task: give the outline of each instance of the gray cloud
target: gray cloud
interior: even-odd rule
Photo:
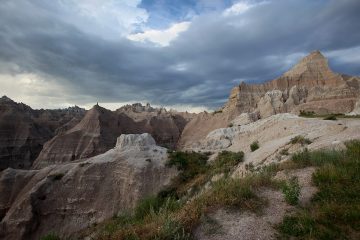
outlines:
[[[356,0],[332,1],[318,0],[314,1],[276,0],[255,7],[240,15],[224,17],[219,12],[205,14],[194,19],[189,29],[184,32],[167,47],[162,48],[130,41],[126,38],[110,39],[85,31],[65,19],[69,16],[61,16],[60,4],[51,7],[43,1],[6,0],[0,7],[0,72],[4,74],[33,73],[50,78],[63,87],[72,96],[71,101],[75,103],[85,103],[96,99],[105,102],[146,101],[161,105],[187,104],[197,106],[217,107],[221,105],[232,87],[240,81],[255,82],[273,79],[287,69],[305,54],[315,49],[319,49],[326,53],[346,51],[353,48],[360,53],[360,14],[360,2]],[[360,62],[336,60],[336,54],[332,54],[330,60],[334,70],[356,75],[360,75]]]

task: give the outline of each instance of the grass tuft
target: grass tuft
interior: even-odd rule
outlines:
[[[47,234],[47,235],[40,238],[40,240],[61,240],[60,237],[53,233],[51,233]]]
[[[297,178],[295,177],[294,177],[290,179],[290,181],[284,183],[284,184],[282,187],[282,191],[284,195],[286,202],[291,205],[297,205],[299,200],[300,192],[301,189]]]
[[[255,150],[259,149],[259,142],[257,141],[253,141],[255,142],[251,143],[250,148],[252,152],[257,151]]]

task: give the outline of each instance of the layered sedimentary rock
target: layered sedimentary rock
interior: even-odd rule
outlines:
[[[359,88],[360,79],[356,77],[352,77],[335,73],[329,68],[327,59],[317,50],[304,58],[290,70],[277,79],[261,84],[249,84],[243,83],[233,89],[228,102],[224,107],[224,111],[250,112],[261,109],[263,113],[262,117],[264,117],[281,112],[292,112],[297,113],[301,110],[308,111],[313,111],[320,114],[331,113],[349,113],[354,107],[356,99],[360,94],[360,86]],[[334,105],[335,101],[339,103]]]
[[[124,113],[135,121],[138,127],[138,128],[142,129],[142,132],[147,132],[151,134],[159,145],[169,148],[175,148],[177,143],[186,124],[193,118],[195,114],[184,112],[178,112],[172,110],[168,111],[164,108],[154,108],[147,104],[144,106],[139,103],[131,105],[127,105],[117,110],[118,113]]]
[[[21,170],[7,169],[0,173],[0,239],[15,240],[24,239],[28,240],[37,239],[51,232],[55,232],[62,237],[69,237],[73,233],[109,218],[133,207],[139,199],[145,196],[154,194],[170,182],[171,178],[177,174],[177,170],[163,166],[167,160],[167,149],[155,145],[155,141],[148,133],[139,135],[121,135],[117,140],[116,147],[103,154],[81,161],[51,166],[38,170]]]
[[[67,130],[61,132],[49,141],[45,143],[43,149],[34,163],[33,168],[38,169],[56,163],[62,163],[90,157],[103,153],[113,147],[116,141],[117,136],[121,134],[138,133],[148,133],[153,136],[157,144],[167,147],[172,148],[176,145],[184,127],[192,115],[190,114],[167,111],[164,109],[154,109],[150,105],[144,106],[140,104],[134,104],[125,106],[115,111],[111,111],[96,105],[92,109],[88,111],[84,118],[75,126]]]
[[[278,78],[261,84],[252,84],[242,83],[232,89],[228,101],[218,114],[212,115],[200,115],[189,123],[184,130],[178,147],[183,147],[206,136],[210,132],[220,127],[225,127],[234,119],[242,113],[251,113],[258,114],[261,119],[276,114],[289,112],[297,114],[301,111],[310,111],[318,114],[341,113],[350,113],[354,108],[356,102],[360,95],[360,78],[335,73],[329,68],[327,59],[318,51],[314,51],[303,59],[291,69]],[[199,128],[202,128],[198,136],[197,132]]]
[[[83,119],[76,125],[68,130],[57,135],[49,141],[45,143],[43,149],[34,163],[33,168],[38,169],[47,166],[51,164],[68,162],[76,160],[91,157],[103,153],[111,148],[115,145],[117,136],[123,133],[139,133],[140,131],[136,126],[133,120],[124,114],[117,114],[111,111],[96,105],[88,111]]]
[[[85,113],[85,110],[77,107],[55,110],[34,110],[28,106],[22,103],[16,103],[5,96],[0,99],[0,170],[10,167],[15,168],[30,168],[33,162],[40,152],[45,142],[54,136],[62,126],[68,124],[80,121]]]

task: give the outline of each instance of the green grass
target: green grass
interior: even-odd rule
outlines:
[[[47,235],[40,238],[40,240],[61,240],[60,237],[53,233],[51,233],[47,234]]]
[[[255,150],[259,149],[259,142],[257,141],[255,141],[251,143],[250,148],[252,152],[257,151]]]
[[[300,192],[301,189],[297,178],[295,177],[294,177],[289,180],[289,181],[284,183],[282,187],[282,191],[284,195],[286,202],[291,205],[297,205],[299,200]]]
[[[298,210],[295,214],[285,217],[279,228],[280,233],[286,238],[295,237],[299,239],[359,239],[360,233],[360,140],[354,140],[346,143],[346,150],[340,151],[326,150],[322,150],[311,152],[307,150],[295,155],[292,160],[295,167],[317,166],[318,168],[313,175],[313,183],[318,189],[309,206]]]

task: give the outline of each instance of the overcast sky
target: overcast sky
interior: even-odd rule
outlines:
[[[232,87],[242,82],[260,82],[276,78],[309,52],[319,49],[329,59],[330,65],[334,71],[354,75],[360,75],[360,0],[354,0],[195,0],[32,0],[1,0],[0,9],[0,94],[26,103],[34,108],[53,108],[77,105],[88,107],[97,102],[104,106],[114,109],[125,103],[148,102],[154,105],[196,110],[219,108],[226,100]]]

